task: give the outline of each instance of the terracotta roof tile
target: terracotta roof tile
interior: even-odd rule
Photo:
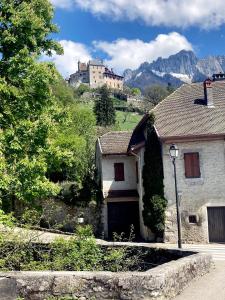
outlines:
[[[124,131],[118,131],[116,132],[110,132],[105,134],[99,138],[102,154],[126,154],[127,152],[128,146],[131,138],[132,132]]]
[[[178,89],[155,107],[152,111],[154,112],[156,119],[155,125],[160,137],[163,138],[168,137],[200,135],[217,134],[225,134],[225,81],[216,81],[212,83],[213,85],[213,96],[214,106],[213,108],[207,107],[204,101],[204,92],[203,83],[184,84]]]

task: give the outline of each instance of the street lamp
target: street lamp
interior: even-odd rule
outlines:
[[[181,240],[181,224],[180,213],[180,209],[178,193],[177,184],[176,167],[176,158],[178,157],[179,151],[179,150],[175,144],[172,144],[170,147],[169,151],[170,157],[172,161],[174,169],[174,176],[175,186],[176,204],[177,220],[178,238],[178,248],[182,249]]]

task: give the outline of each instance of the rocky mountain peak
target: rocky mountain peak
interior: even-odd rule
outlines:
[[[225,72],[225,55],[217,56],[210,56],[203,59],[198,59],[193,51],[182,50],[176,54],[172,55],[167,58],[160,57],[156,60],[150,63],[148,62],[143,62],[138,69],[134,70],[126,70],[124,74],[125,76],[125,81],[128,86],[135,87],[139,87],[142,91],[148,86],[155,84],[167,85],[168,83],[176,87],[181,85],[183,83],[189,83],[203,80],[207,77],[212,76],[213,73]]]

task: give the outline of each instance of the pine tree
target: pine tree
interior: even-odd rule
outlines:
[[[106,85],[105,85],[100,88],[100,98],[97,100],[96,100],[94,108],[94,112],[96,116],[96,121],[97,125],[107,127],[105,126],[110,126],[115,124],[115,110],[113,104],[113,102],[110,96],[110,92]]]

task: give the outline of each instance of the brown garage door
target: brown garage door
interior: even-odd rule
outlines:
[[[115,232],[119,234],[123,233],[124,231],[126,237],[128,237],[130,233],[130,229],[132,224],[134,227],[136,238],[138,238],[139,234],[139,206],[138,202],[130,201],[127,202],[109,202],[108,205],[108,234],[110,239],[112,239],[114,231]]]
[[[209,238],[209,242],[225,242],[225,207],[208,207],[208,224]]]

